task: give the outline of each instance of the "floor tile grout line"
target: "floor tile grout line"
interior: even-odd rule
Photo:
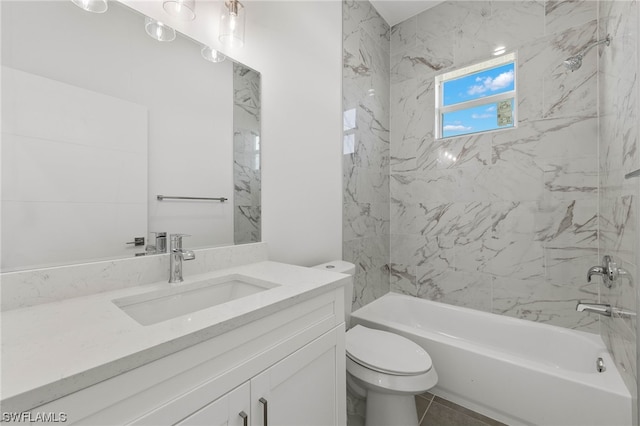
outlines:
[[[435,395],[432,395],[432,398],[431,398],[427,407],[419,420],[418,425],[421,425],[422,422],[426,416],[429,409],[433,403],[433,402],[435,399]]]

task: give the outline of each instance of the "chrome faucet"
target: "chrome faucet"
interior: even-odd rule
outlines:
[[[589,303],[578,302],[576,306],[576,311],[581,312],[593,312],[605,316],[611,316],[614,314],[620,317],[624,317],[628,318],[637,316],[635,312],[629,311],[615,307],[613,307],[609,304],[605,304]]]
[[[195,253],[192,251],[183,249],[182,244],[182,238],[190,235],[182,234],[170,234],[170,276],[169,283],[177,283],[183,281],[182,266],[182,262],[195,259]]]
[[[591,282],[591,277],[594,275],[605,275],[606,273],[606,268],[599,266],[593,266],[588,270],[587,277],[587,282]]]
[[[587,281],[590,282],[593,275],[601,275],[604,285],[610,289],[620,276],[630,278],[628,272],[618,266],[611,256],[605,255],[602,260],[602,266],[594,266],[589,269],[587,273]]]
[[[597,313],[601,315],[607,316],[611,316],[612,309],[610,305],[606,304],[594,304],[588,303],[578,302],[576,306],[576,311],[581,312],[592,312]]]

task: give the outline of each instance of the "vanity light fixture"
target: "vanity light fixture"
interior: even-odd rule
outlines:
[[[149,36],[159,41],[168,42],[172,41],[176,38],[176,34],[174,29],[154,19],[149,17],[145,17],[145,30]]]
[[[242,47],[244,44],[245,22],[245,13],[244,6],[237,0],[228,0],[223,3],[220,17],[219,34],[219,40],[224,44],[230,47]]]
[[[211,62],[216,63],[224,61],[226,58],[226,56],[214,49],[208,46],[204,46],[201,51],[201,54],[204,59]]]
[[[163,7],[166,12],[170,15],[175,17],[180,20],[185,21],[190,21],[195,19],[195,0],[165,0],[163,3]]]
[[[86,11],[94,13],[103,13],[107,11],[108,7],[107,0],[71,0],[74,4]]]

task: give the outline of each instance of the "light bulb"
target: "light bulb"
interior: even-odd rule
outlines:
[[[176,38],[176,34],[174,29],[154,19],[149,17],[145,17],[145,30],[149,36],[159,41],[168,42],[172,41]]]
[[[168,14],[177,18],[184,21],[189,21],[195,19],[195,0],[166,0],[163,4],[163,8]]]
[[[224,44],[230,47],[242,47],[244,44],[245,22],[245,10],[243,5],[237,0],[229,0],[223,4],[220,17],[219,34],[219,40]]]
[[[216,63],[224,61],[226,59],[225,55],[222,54],[216,50],[208,46],[204,46],[201,51],[201,54],[204,59],[208,61]]]
[[[107,11],[108,7],[107,0],[71,0],[75,5],[81,8],[86,11],[94,13],[103,13]]]

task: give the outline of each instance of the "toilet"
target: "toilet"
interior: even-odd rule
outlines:
[[[359,325],[349,328],[353,288],[352,283],[345,291],[346,357],[347,383],[353,392],[366,399],[366,413],[365,426],[418,426],[418,421],[414,396],[425,392],[437,384],[438,377],[429,354],[421,347],[414,342],[394,333],[373,329]],[[355,273],[355,264],[343,261],[335,261],[315,266],[315,268],[352,275]]]

